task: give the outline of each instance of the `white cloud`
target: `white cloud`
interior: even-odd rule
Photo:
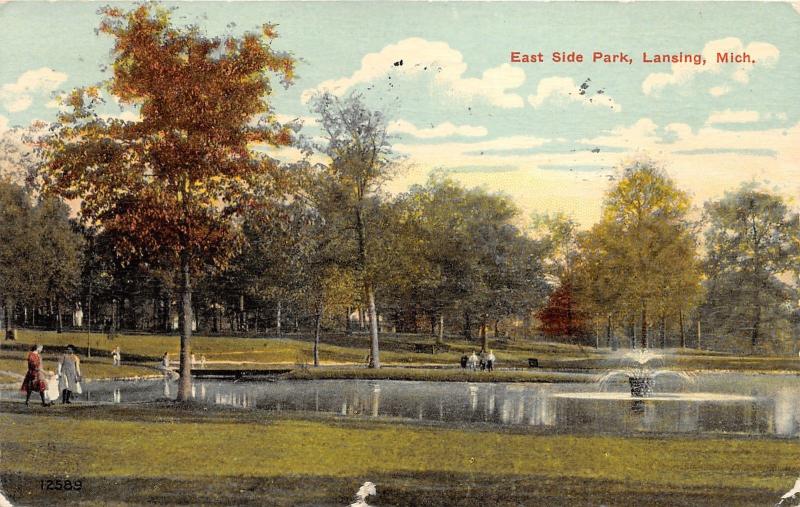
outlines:
[[[9,126],[9,122],[7,117],[0,115],[0,133],[4,132],[4,131],[8,130]]]
[[[581,94],[581,89],[572,78],[555,76],[545,78],[539,81],[536,94],[528,96],[528,102],[535,108],[539,108],[546,102],[554,101],[569,102],[577,102],[589,106],[602,107],[611,109],[617,112],[622,110],[621,106],[612,98],[608,95],[595,93],[591,91]]]
[[[649,118],[642,118],[630,126],[619,126],[612,129],[607,133],[591,139],[583,139],[578,142],[583,144],[597,146],[603,146],[628,149],[633,150],[647,149],[660,142],[660,137],[657,133],[658,126],[654,121]]]
[[[5,84],[0,87],[0,101],[7,110],[11,112],[19,112],[27,109],[33,104],[33,95],[43,95],[53,91],[66,81],[68,76],[63,73],[44,67],[39,69],[27,71],[20,76],[15,83],[9,83]]]
[[[507,62],[497,67],[491,68],[483,72],[482,78],[458,78],[450,82],[450,93],[456,96],[465,98],[484,97],[491,104],[501,108],[519,108],[524,106],[524,102],[521,96],[505,91],[519,87],[525,82],[525,73],[521,68],[512,66]]]
[[[756,111],[736,111],[728,109],[722,111],[711,111],[705,125],[738,123],[750,123],[759,121],[761,115]]]
[[[551,140],[530,136],[509,136],[478,142],[453,142],[434,144],[395,144],[394,149],[399,152],[408,154],[431,163],[435,166],[442,164],[443,154],[446,154],[447,165],[456,166],[472,163],[482,158],[481,152],[489,152],[490,156],[503,156],[496,153],[511,150],[523,150],[535,148],[547,144]]]
[[[671,134],[674,134],[677,139],[685,139],[689,137],[692,133],[692,128],[688,124],[682,123],[671,123],[665,126],[665,131]]]
[[[355,86],[390,77],[410,79],[419,79],[427,77],[431,80],[432,88],[465,100],[481,98],[498,107],[505,108],[519,108],[525,106],[521,95],[508,92],[524,84],[525,74],[521,68],[514,67],[506,63],[484,71],[480,78],[464,78],[467,67],[462,54],[445,43],[413,37],[388,45],[379,51],[365,55],[361,62],[361,67],[350,76],[324,81],[314,88],[304,90],[300,99],[305,103],[316,93],[326,91],[341,97]],[[402,60],[404,65],[393,65]]]
[[[391,123],[388,127],[387,132],[394,134],[408,134],[416,138],[427,139],[456,136],[475,137],[481,137],[485,136],[489,133],[486,128],[481,126],[461,125],[456,125],[450,122],[445,122],[429,128],[419,128],[405,120],[398,120]]]
[[[709,89],[709,93],[713,96],[717,97],[725,95],[731,91],[730,87],[726,85],[721,85],[723,86],[716,86],[712,87]]]
[[[647,95],[656,95],[669,86],[682,86],[691,82],[697,74],[704,73],[721,74],[724,79],[730,79],[737,83],[744,84],[748,83],[750,74],[756,67],[769,67],[774,65],[779,58],[780,52],[774,45],[763,42],[752,42],[745,46],[740,39],[732,37],[707,42],[702,51],[703,58],[707,61],[705,65],[696,65],[689,62],[671,64],[671,73],[650,73],[642,83],[642,90]],[[728,63],[718,63],[716,57],[717,53],[734,53],[739,54],[747,52],[754,59],[755,63],[732,64]],[[727,83],[710,88],[708,92],[715,96],[720,96],[729,92],[731,88]]]

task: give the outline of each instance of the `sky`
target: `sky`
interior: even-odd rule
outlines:
[[[173,2],[175,23],[197,23],[210,35],[239,34],[268,22],[279,25],[275,49],[291,52],[298,60],[297,79],[287,90],[276,83],[272,104],[280,120],[300,118],[309,137],[320,134],[307,100],[318,90],[344,96],[355,91],[388,116],[393,148],[405,161],[385,190],[396,193],[426,181],[432,170],[444,170],[467,186],[479,186],[511,196],[524,214],[562,211],[588,227],[599,218],[604,193],[614,182],[621,164],[646,156],[658,162],[698,206],[752,180],[786,197],[795,207],[800,193],[800,4],[735,2],[635,3],[557,2],[548,3],[418,2]],[[53,121],[59,107],[53,96],[76,87],[94,84],[109,77],[111,38],[94,33],[100,19],[96,10],[107,2],[0,2],[0,133],[35,120]],[[643,52],[653,61],[656,55],[696,55],[706,63],[644,62]],[[136,120],[136,111],[121,108],[109,98],[106,114]],[[596,50],[609,56],[623,52],[631,62],[592,62]],[[749,56],[753,62],[717,63],[717,53]],[[553,52],[583,54],[584,62],[554,62]],[[542,61],[524,63],[511,54],[542,55]],[[276,155],[286,159],[298,154],[290,150]],[[122,8],[135,4],[116,2]]]

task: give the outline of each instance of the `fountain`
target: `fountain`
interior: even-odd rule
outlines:
[[[612,370],[600,377],[599,382],[602,386],[621,376],[627,378],[632,398],[647,398],[652,396],[656,378],[660,376],[673,376],[687,380],[693,380],[686,372],[679,372],[663,369],[655,369],[652,364],[658,361],[663,362],[663,355],[655,353],[646,349],[625,352],[620,359],[629,366],[623,368]]]

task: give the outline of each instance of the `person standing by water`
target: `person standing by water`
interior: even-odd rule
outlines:
[[[74,350],[72,346],[68,345],[64,353],[59,360],[58,375],[59,373],[59,385],[62,396],[62,404],[67,404],[71,403],[71,396],[73,391],[80,393],[80,383],[81,378],[80,363],[78,356],[74,354]]]
[[[49,406],[45,399],[45,393],[47,389],[47,385],[42,368],[41,353],[43,349],[43,345],[33,345],[26,357],[28,368],[20,390],[26,392],[26,406],[29,405],[29,400],[32,392],[39,392],[41,398],[42,406]]]
[[[494,364],[496,360],[496,358],[492,350],[489,350],[488,354],[486,356],[486,367],[488,371],[493,371]]]
[[[171,369],[171,360],[168,352],[165,352],[162,358],[161,363],[158,369],[162,371],[164,375],[165,380],[176,378],[179,375]]]
[[[471,354],[468,358],[467,364],[469,369],[473,371],[477,369],[479,360],[477,355],[476,354],[473,350]]]

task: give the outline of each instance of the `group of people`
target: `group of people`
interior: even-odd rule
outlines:
[[[33,345],[27,355],[27,371],[20,390],[26,393],[26,405],[28,405],[32,393],[36,392],[40,394],[42,406],[50,406],[58,399],[60,394],[62,403],[66,404],[71,403],[71,397],[73,393],[81,394],[81,381],[80,360],[71,345],[66,347],[65,351],[59,359],[57,372],[47,371],[43,369],[41,354],[43,345]]]
[[[493,371],[494,363],[496,362],[496,358],[491,349],[487,352],[482,350],[479,356],[474,350],[470,356],[462,356],[461,363],[462,368],[467,368],[471,370],[475,370],[479,369],[482,371],[486,370]]]

